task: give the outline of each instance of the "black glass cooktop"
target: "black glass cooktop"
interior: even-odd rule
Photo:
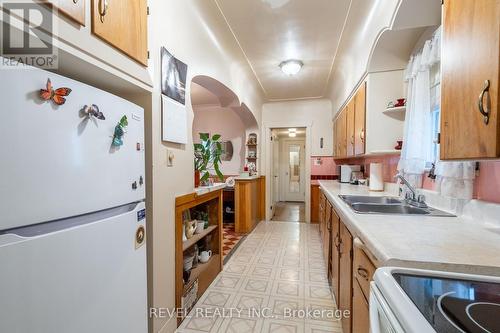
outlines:
[[[500,333],[500,284],[483,282],[411,275],[395,273],[393,275],[396,280],[427,320],[438,333]]]

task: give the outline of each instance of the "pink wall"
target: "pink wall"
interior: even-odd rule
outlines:
[[[476,188],[477,198],[481,200],[493,202],[500,203],[500,161],[489,161],[487,162],[480,162],[480,169],[478,178],[476,180]]]
[[[315,157],[311,157],[311,175],[317,175],[321,176],[332,175],[336,175],[337,171],[336,169],[336,165],[333,157],[330,157],[319,156]],[[316,165],[316,160],[318,159],[322,160],[321,161],[321,165]]]
[[[311,175],[329,175],[336,174],[336,165],[341,164],[359,164],[364,166],[365,171],[365,175],[369,176],[369,167],[370,163],[382,163],[384,172],[384,182],[394,182],[394,176],[397,172],[397,167],[399,160],[399,156],[391,155],[384,155],[386,156],[365,157],[345,159],[336,161],[330,157],[322,157],[323,163],[321,166],[314,166],[314,156],[311,160],[312,165],[311,170]],[[480,162],[480,169],[479,174],[475,181],[474,192],[477,199],[490,202],[500,203],[500,161],[488,161],[484,162]],[[427,177],[423,178],[423,188],[433,190],[435,189],[435,182]]]
[[[200,142],[199,133],[221,134],[221,141],[231,141],[233,145],[233,156],[231,161],[223,161],[221,164],[221,170],[224,175],[239,175],[243,168],[245,163],[246,141],[246,127],[241,118],[236,112],[230,108],[216,107],[205,107],[193,106],[194,117],[192,130],[193,142]]]

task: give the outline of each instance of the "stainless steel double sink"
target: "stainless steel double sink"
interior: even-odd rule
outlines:
[[[381,196],[370,196],[348,195],[339,195],[340,198],[349,205],[354,212],[360,214],[372,214],[395,215],[423,215],[428,216],[451,217],[455,217],[455,215],[429,207],[425,208],[421,208],[410,205],[405,201],[395,197]]]

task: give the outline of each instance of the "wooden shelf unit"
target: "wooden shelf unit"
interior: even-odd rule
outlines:
[[[175,274],[175,280],[176,292],[175,296],[177,309],[182,307],[182,298],[194,281],[198,279],[198,285],[197,300],[203,294],[216,277],[222,270],[223,266],[222,243],[222,227],[223,191],[220,189],[215,191],[200,195],[193,193],[182,196],[176,198],[175,252],[176,263]],[[204,263],[199,262],[197,266],[191,270],[189,281],[185,284],[183,280],[183,261],[185,253],[191,251],[194,245],[205,238],[210,235],[212,236],[208,244],[209,248],[212,252],[212,256],[208,262]],[[202,233],[193,235],[189,240],[183,242],[183,214],[187,209],[191,212],[198,210],[203,210],[208,212],[209,226]],[[178,325],[182,322],[182,318],[178,318]]]
[[[193,235],[194,236],[186,241],[183,241],[183,251],[185,251],[192,247],[195,244],[200,240],[205,237],[213,231],[219,227],[216,225],[211,225],[206,229],[204,229],[202,233]]]

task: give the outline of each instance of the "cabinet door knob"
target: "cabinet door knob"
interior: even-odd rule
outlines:
[[[361,267],[359,267],[357,271],[359,275],[360,276],[365,279],[368,280],[369,273],[365,268]]]
[[[485,94],[489,91],[490,86],[490,82],[489,80],[485,80],[483,89],[482,90],[479,96],[478,105],[480,113],[482,114],[484,118],[483,119],[485,124],[488,125],[489,121],[490,111],[488,108],[488,105],[486,105],[486,110],[484,107],[484,98]]]
[[[362,129],[360,133],[360,136],[361,142],[364,142],[364,129]]]

